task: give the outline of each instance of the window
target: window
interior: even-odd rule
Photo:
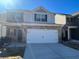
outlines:
[[[43,14],[35,14],[35,21],[47,22],[47,15]]]
[[[8,14],[7,19],[8,22],[23,22],[23,14],[22,13],[18,13],[12,12]]]
[[[23,14],[20,13],[16,13],[15,16],[15,21],[18,22],[23,22]]]

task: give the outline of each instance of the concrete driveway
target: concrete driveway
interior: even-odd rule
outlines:
[[[79,59],[79,51],[65,46],[61,44],[55,43],[57,44],[28,44],[28,45],[25,51],[24,58],[25,59]]]

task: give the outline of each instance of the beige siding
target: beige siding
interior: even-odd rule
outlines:
[[[66,24],[66,15],[56,14],[55,17],[55,24],[64,24],[62,25]]]

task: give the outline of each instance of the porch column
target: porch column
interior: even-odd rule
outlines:
[[[68,28],[68,40],[70,40],[70,28]]]

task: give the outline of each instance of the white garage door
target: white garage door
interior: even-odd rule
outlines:
[[[26,43],[57,43],[58,41],[58,31],[57,30],[53,30],[43,29],[28,29],[27,32],[27,37],[26,35],[27,39],[26,41],[28,42]]]

